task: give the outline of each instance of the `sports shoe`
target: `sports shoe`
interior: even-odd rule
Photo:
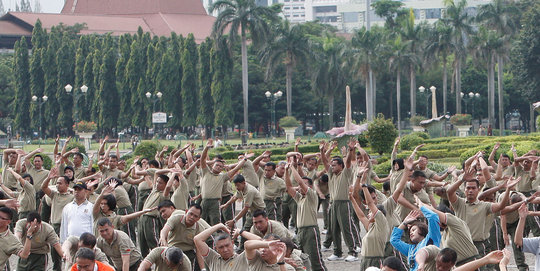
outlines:
[[[346,262],[351,262],[358,261],[358,258],[352,255],[348,255],[345,259]]]
[[[357,246],[354,251],[357,253],[360,253],[361,251],[361,247],[359,247]]]
[[[321,230],[321,234],[326,235],[328,232],[325,228],[322,232]]]
[[[331,251],[330,250],[332,249],[329,247],[325,247],[324,244],[321,248],[321,252]]]
[[[336,255],[332,255],[326,259],[329,261],[338,261],[343,260],[343,257],[340,257]]]

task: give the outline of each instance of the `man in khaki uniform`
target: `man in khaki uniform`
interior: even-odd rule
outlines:
[[[352,207],[348,197],[348,189],[353,180],[351,164],[352,158],[355,154],[355,142],[349,142],[349,148],[347,158],[345,162],[340,158],[333,158],[330,163],[326,156],[326,148],[325,144],[321,142],[320,149],[322,163],[329,176],[329,188],[332,202],[331,211],[331,229],[332,239],[334,243],[334,254],[327,259],[331,261],[336,260],[341,260],[343,252],[341,246],[341,242],[342,234],[348,249],[348,257],[344,260],[349,261],[358,261],[357,254],[355,250],[357,245],[353,236],[351,225],[353,225],[352,216]]]
[[[317,222],[317,214],[318,196],[313,187],[313,181],[307,177],[301,177],[293,166],[289,166],[293,176],[299,185],[298,191],[292,187],[289,171],[286,172],[285,179],[287,192],[297,203],[297,227],[298,231],[299,247],[304,253],[308,254],[310,259],[312,270],[316,271],[323,270],[327,270],[320,251],[321,247],[320,234]]]
[[[246,255],[248,262],[249,266],[249,270],[254,271],[295,271],[294,267],[284,262],[284,258],[286,250],[286,246],[284,243],[277,240],[267,241],[269,240],[248,240],[245,245],[246,251]],[[277,257],[281,254],[281,258]]]
[[[235,254],[234,244],[229,233],[229,229],[225,225],[220,223],[213,226],[207,229],[195,236],[194,241],[197,253],[204,258],[204,262],[209,268],[209,270],[231,271],[244,270],[249,270],[249,268],[246,256],[246,251],[239,254]],[[225,232],[218,235],[214,238],[214,246],[215,250],[208,247],[206,240],[211,237],[213,233],[217,232],[219,230]]]
[[[422,171],[414,171],[412,174],[412,179],[405,186],[403,193],[403,198],[406,199],[409,204],[406,206],[402,204],[398,205],[396,212],[399,219],[402,222],[412,209],[416,209],[417,207],[415,204],[416,201],[415,198],[416,195],[423,203],[430,205],[431,203],[428,195],[425,190],[425,186],[427,181],[425,176]]]
[[[28,174],[25,174],[24,177],[15,172],[12,168],[8,168],[9,173],[13,175],[19,183],[21,187],[20,192],[14,192],[7,188],[0,180],[0,185],[4,191],[10,196],[14,198],[16,197],[18,202],[20,203],[20,207],[18,209],[19,215],[19,219],[26,218],[29,213],[36,210],[36,193],[33,184],[32,176]]]
[[[73,201],[74,195],[68,191],[69,185],[69,179],[63,176],[58,178],[58,168],[54,168],[50,171],[48,176],[42,184],[41,188],[44,193],[51,198],[51,212],[50,223],[53,227],[57,235],[60,235],[61,222],[62,218],[62,211],[66,205]],[[53,270],[57,271],[61,271],[62,266],[61,262],[61,258],[59,254],[58,255],[54,249],[51,253],[53,264]],[[56,191],[51,190],[49,187],[49,183],[53,178],[57,178]]]
[[[125,271],[127,270],[132,271],[136,271],[142,260],[141,254],[135,246],[127,234],[121,231],[114,229],[111,222],[108,218],[102,218],[98,220],[98,227],[100,236],[97,240],[97,247],[101,249],[112,261],[116,269]]]
[[[59,242],[59,238],[50,224],[41,221],[40,215],[36,212],[29,213],[27,218],[19,220],[16,224],[15,229],[15,234],[19,240],[22,240],[23,245],[27,242],[26,238],[22,238],[28,234],[28,230],[31,225],[31,222],[35,222],[38,227],[37,231],[32,234],[32,238],[30,239],[31,245],[30,254],[27,259],[20,258],[17,266],[17,270],[29,271],[32,270],[46,270],[47,266],[47,258],[50,251],[50,247],[53,247],[59,255],[63,255],[62,249]]]
[[[108,258],[100,249],[96,247],[97,238],[92,234],[87,232],[78,237],[74,236],[70,236],[62,245],[62,249],[64,253],[66,264],[66,271],[76,262],[76,254],[79,248],[86,248],[91,249],[94,253],[96,260],[107,265],[110,265]]]
[[[265,211],[263,210],[256,210],[253,214],[253,225],[250,230],[250,232],[262,238],[268,234],[274,234],[280,237],[280,239],[286,238],[293,240],[294,236],[282,223],[274,220],[269,220]]]
[[[8,168],[14,168],[19,156],[20,155],[24,155],[24,151],[23,150],[11,149],[5,149],[3,152],[3,163],[2,178],[3,182],[6,186],[7,187],[13,191],[18,191],[19,189],[19,185],[17,181],[13,175],[9,174]]]
[[[243,166],[247,159],[245,158],[239,162],[235,168],[226,173],[222,172],[225,166],[224,161],[222,160],[215,160],[211,169],[207,165],[208,150],[212,147],[213,140],[209,139],[201,155],[200,161],[201,169],[201,192],[202,200],[201,204],[202,210],[202,218],[211,225],[214,225],[220,223],[220,199],[221,201],[224,183],[234,176],[239,169]]]
[[[260,180],[260,192],[263,197],[266,208],[266,212],[269,218],[273,220],[281,221],[282,217],[281,210],[281,199],[282,195],[285,190],[285,182],[280,178],[275,175],[276,164],[272,162],[268,162],[264,168],[264,173]]]
[[[455,182],[448,188],[447,195],[451,205],[453,208],[457,217],[466,222],[469,228],[474,244],[477,248],[478,252],[482,258],[485,254],[485,231],[489,232],[489,228],[486,229],[485,222],[489,214],[498,212],[504,208],[507,204],[511,187],[515,186],[518,183],[514,180],[506,184],[506,189],[503,195],[502,201],[497,203],[482,202],[477,199],[479,192],[479,181],[473,178],[474,174],[475,174],[474,169],[466,169],[466,172],[462,179]],[[466,184],[465,188],[466,200],[457,196],[456,192],[460,185],[465,182]]]
[[[11,255],[15,255],[23,259],[27,259],[30,253],[31,246],[31,242],[29,240],[33,239],[33,234],[38,231],[38,226],[37,222],[33,221],[27,231],[27,235],[24,237],[26,240],[24,247],[16,236],[9,230],[9,226],[12,221],[13,215],[13,210],[7,207],[0,207],[0,244],[2,244],[0,247],[0,268],[4,269],[7,262],[9,265],[9,259]]]
[[[202,208],[197,204],[193,204],[185,214],[181,214],[173,215],[168,218],[167,222],[160,233],[160,246],[171,246],[180,248],[195,266],[194,270],[200,270],[200,263],[197,262],[195,248],[194,237],[206,229],[202,224],[197,222],[200,220]]]
[[[158,247],[153,249],[143,261],[139,267],[138,271],[145,271],[150,269],[152,265],[155,265],[155,271],[167,271],[171,270],[182,271],[192,271],[191,263],[188,257],[184,254],[180,248],[174,247]]]
[[[36,202],[36,209],[38,208],[41,200],[44,194],[41,190],[41,185],[48,175],[50,171],[43,168],[43,157],[38,154],[33,156],[33,160],[31,163],[30,160],[31,157],[29,153],[25,159],[26,168],[26,172],[32,176],[34,189],[37,193],[35,194]]]
[[[452,248],[447,248],[441,249],[433,245],[429,245],[419,250],[416,256],[416,261],[418,264],[418,269],[421,270],[431,271],[444,270],[451,270],[454,266],[456,262],[457,256],[456,252]]]

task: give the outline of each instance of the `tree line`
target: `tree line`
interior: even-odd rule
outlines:
[[[343,100],[345,85],[351,85],[353,92],[353,109],[356,121],[368,120],[380,112],[398,121],[415,116],[420,106],[428,106],[417,94],[418,85],[436,85],[438,89],[437,102],[444,113],[470,113],[459,93],[478,92],[482,95],[475,107],[473,118],[487,117],[490,124],[502,126],[505,112],[518,108],[526,120],[530,103],[540,100],[538,67],[532,63],[539,57],[535,48],[539,30],[535,20],[539,18],[540,4],[533,0],[519,1],[495,0],[478,8],[476,17],[469,14],[465,0],[445,0],[445,15],[434,24],[416,23],[413,10],[403,8],[401,1],[381,0],[373,4],[376,14],[386,20],[384,26],[357,29],[349,39],[339,35],[333,27],[316,22],[292,25],[278,16],[281,6],[259,7],[251,0],[222,0],[213,5],[221,11],[215,22],[212,36],[197,45],[192,34],[185,37],[172,33],[170,37],[153,37],[140,29],[136,35],[76,35],[83,26],[68,27],[61,25],[45,31],[38,20],[31,38],[32,51],[24,38],[16,43],[13,59],[0,59],[0,65],[12,65],[13,73],[4,83],[0,80],[0,93],[14,88],[14,96],[0,102],[10,104],[9,111],[0,114],[12,116],[15,130],[28,134],[39,127],[39,105],[31,102],[31,96],[50,98],[43,106],[42,126],[46,134],[73,133],[73,96],[65,94],[64,85],[71,84],[76,93],[85,84],[89,90],[77,103],[79,120],[95,121],[101,133],[111,134],[125,128],[140,132],[151,126],[150,115],[153,105],[145,96],[146,92],[164,94],[157,108],[169,116],[167,126],[177,131],[190,132],[198,125],[209,128],[238,126],[249,131],[269,130],[269,104],[263,93],[284,90],[285,97],[276,104],[278,116],[291,115],[322,130],[339,123],[344,111]],[[402,79],[409,86],[402,86]]]

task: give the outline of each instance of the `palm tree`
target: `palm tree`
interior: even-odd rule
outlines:
[[[466,54],[466,49],[468,41],[468,36],[472,31],[472,26],[468,23],[471,19],[466,12],[467,0],[460,0],[457,4],[452,0],[444,0],[443,2],[446,7],[446,16],[441,19],[450,25],[453,29],[452,34],[453,38],[455,58],[454,65],[456,87],[455,91],[456,105],[456,114],[461,114],[461,99],[460,95],[461,91],[461,70],[462,62],[465,58]]]
[[[312,75],[312,87],[317,93],[322,94],[328,99],[329,119],[330,128],[334,127],[334,98],[338,90],[343,90],[345,85],[345,72],[343,67],[345,48],[345,42],[343,39],[336,37],[334,33],[325,32],[322,37],[314,37],[313,40],[312,46],[316,61],[317,61],[315,69]]]
[[[382,32],[379,27],[373,27],[370,31],[363,27],[354,33],[351,43],[354,50],[352,50],[353,62],[351,71],[358,71],[358,73],[364,76],[366,85],[366,115],[368,121],[372,120],[375,114],[375,96],[372,61],[380,45],[382,38]]]
[[[452,28],[447,22],[442,20],[438,20],[434,25],[430,35],[429,40],[425,49],[426,56],[437,56],[442,58],[443,66],[443,115],[447,113],[447,86],[448,76],[447,68],[448,58],[451,53],[456,50],[456,49],[452,40]],[[430,57],[426,57],[426,59],[431,59]]]
[[[396,91],[397,113],[397,123],[399,134],[401,136],[401,110],[400,106],[401,98],[400,83],[401,77],[401,73],[402,69],[408,65],[414,57],[410,53],[410,49],[411,41],[403,41],[401,36],[399,34],[395,39],[390,41],[388,51],[389,55],[388,62],[390,70],[395,71],[396,75]]]
[[[499,122],[500,135],[504,135],[504,112],[503,89],[503,77],[504,59],[507,58],[510,50],[510,42],[516,34],[518,29],[516,20],[514,21],[515,16],[511,15],[518,13],[519,9],[513,3],[506,0],[493,0],[493,2],[479,7],[479,12],[477,16],[477,21],[481,22],[488,28],[496,31],[501,36],[503,44],[496,53],[498,69],[498,90],[499,112],[498,116]]]
[[[297,24],[291,27],[289,20],[284,20],[281,24],[277,25],[274,36],[271,41],[266,43],[260,52],[261,62],[265,64],[267,68],[266,75],[266,79],[271,77],[273,70],[277,68],[282,62],[286,67],[286,90],[287,116],[292,116],[292,75],[294,66],[301,61],[306,62],[311,54],[307,36],[301,24]]]
[[[278,9],[271,7],[267,7],[257,6],[254,0],[218,0],[210,9],[210,14],[215,10],[220,11],[213,26],[212,35],[215,38],[222,36],[227,29],[229,30],[228,41],[229,39],[229,46],[237,41],[240,34],[241,46],[242,77],[244,130],[247,134],[249,128],[248,115],[248,69],[247,48],[248,32],[252,41],[256,44],[263,42],[266,38],[269,32],[269,26],[268,21],[276,21]]]

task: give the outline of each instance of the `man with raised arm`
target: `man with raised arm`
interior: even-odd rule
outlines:
[[[345,261],[358,261],[357,254],[355,250],[356,245],[352,233],[351,225],[353,225],[352,216],[352,207],[348,197],[348,189],[353,180],[353,174],[351,166],[351,162],[352,158],[355,154],[355,142],[351,140],[348,144],[348,154],[345,161],[338,157],[333,158],[329,163],[326,154],[326,143],[321,143],[319,147],[320,148],[322,164],[328,173],[329,179],[330,196],[332,201],[331,212],[331,229],[332,239],[334,243],[334,254],[328,258],[329,261],[342,260],[342,256],[341,239],[343,235],[346,244],[348,248],[348,255]]]
[[[275,220],[281,221],[282,217],[281,211],[282,205],[282,195],[285,190],[285,184],[284,180],[280,178],[275,175],[276,168],[276,164],[272,162],[267,162],[264,167],[264,173],[260,180],[260,192],[264,199],[265,207],[269,218]]]
[[[251,271],[295,271],[295,269],[290,265],[284,262],[284,258],[286,251],[286,246],[283,242],[276,240],[270,241],[266,239],[276,239],[272,236],[268,236],[263,240],[250,240],[246,242],[245,246],[248,263]]]
[[[225,166],[225,162],[222,160],[216,160],[211,168],[207,165],[208,151],[212,146],[213,140],[209,139],[201,155],[200,162],[202,175],[201,180],[201,192],[202,200],[201,204],[202,210],[202,218],[211,225],[219,224],[220,220],[220,214],[219,210],[224,182],[229,181],[243,165],[247,159],[246,157],[238,163],[236,167],[228,172],[222,172]]]
[[[507,204],[509,196],[510,190],[513,187],[519,182],[519,179],[513,180],[506,185],[506,189],[500,202],[496,203],[483,202],[478,200],[478,195],[480,191],[480,187],[479,181],[475,176],[476,171],[475,171],[474,167],[465,168],[465,173],[462,179],[455,182],[448,188],[447,193],[448,199],[455,212],[455,215],[462,220],[466,222],[470,230],[472,238],[480,256],[485,256],[485,232],[491,230],[484,225],[488,215],[501,211]],[[456,192],[463,183],[466,184],[465,189],[466,199],[457,196]]]
[[[293,187],[291,181],[291,177],[288,170],[286,171],[285,180],[287,192],[297,203],[297,223],[299,247],[304,253],[308,254],[310,259],[312,270],[327,270],[321,255],[321,245],[320,234],[317,222],[317,218],[318,196],[316,192],[313,188],[313,181],[307,177],[300,177],[295,167],[289,164],[288,167],[299,186],[298,190]]]

